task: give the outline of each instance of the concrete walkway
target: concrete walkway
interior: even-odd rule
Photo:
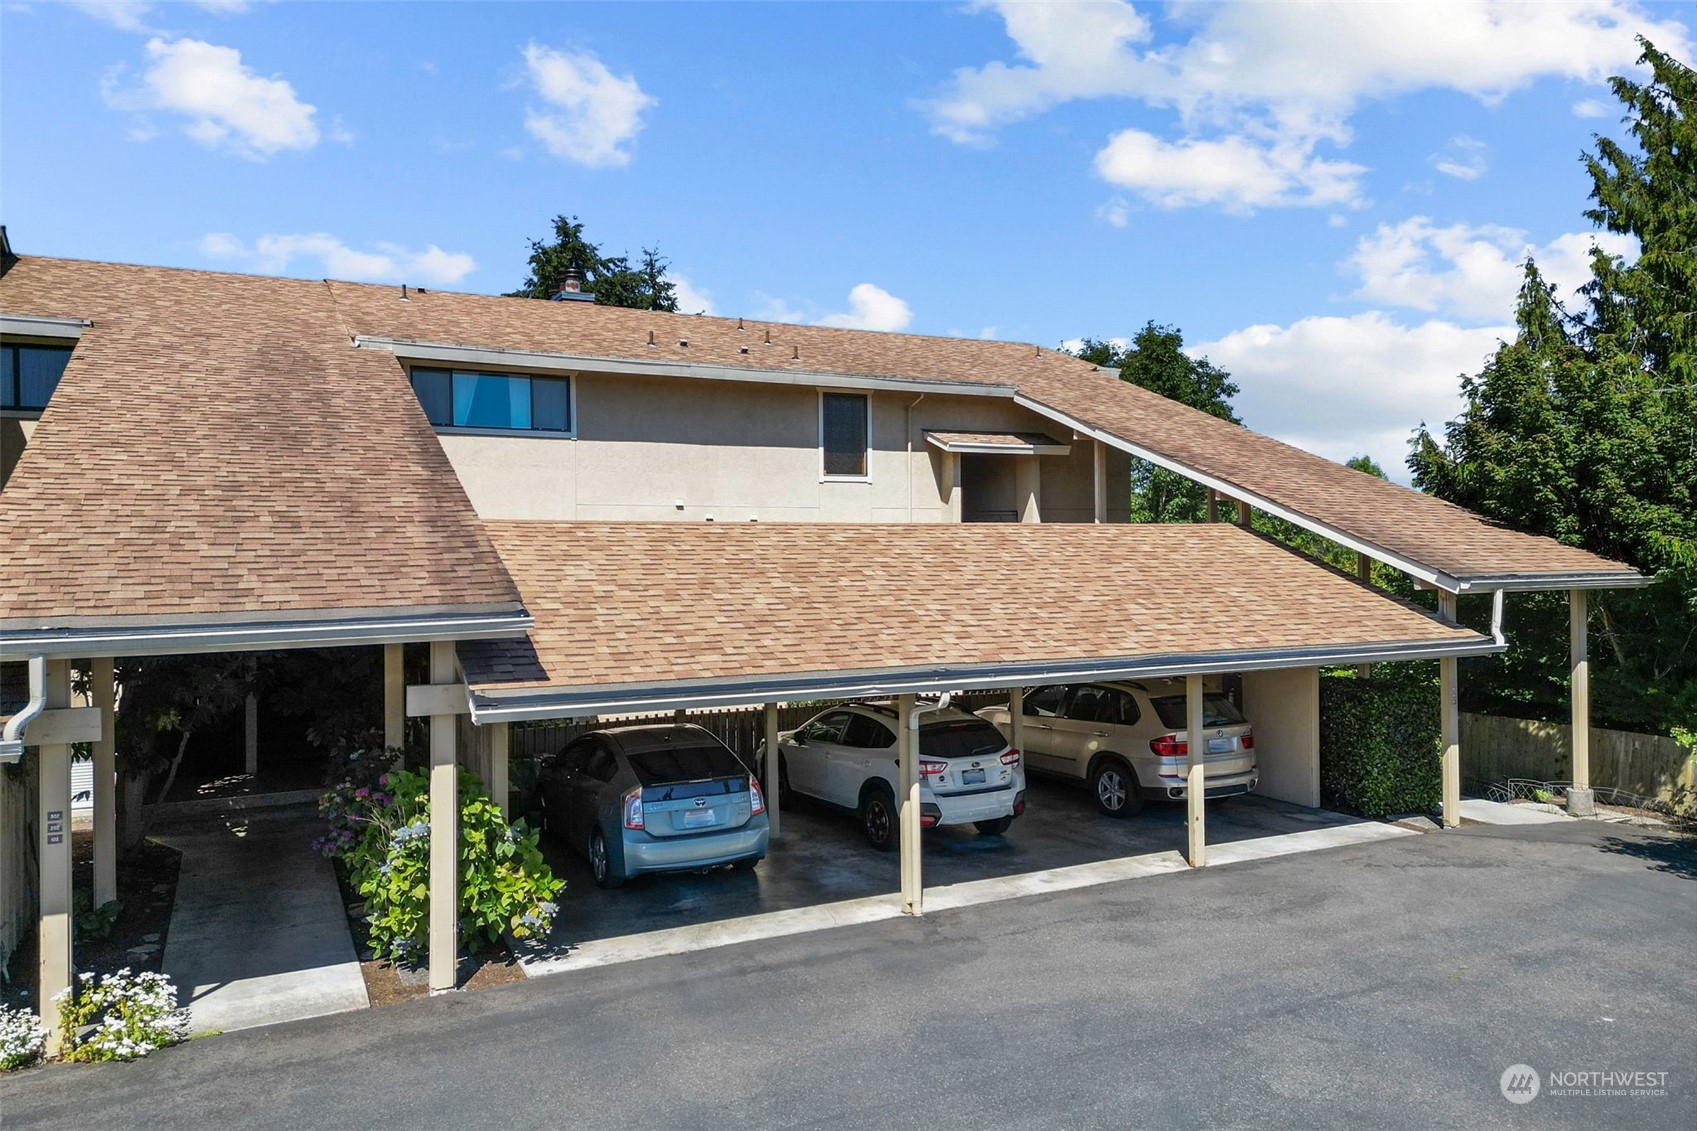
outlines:
[[[1482,799],[1469,798],[1461,800],[1459,808],[1462,819],[1489,825],[1515,825],[1560,823],[1572,820],[1570,816],[1551,805],[1528,803],[1503,803]]]
[[[192,1031],[232,1030],[365,1008],[369,1004],[337,884],[329,862],[311,848],[323,823],[297,809],[274,812],[237,810],[176,821],[153,832],[156,838],[183,853],[180,877],[163,960],[163,971],[172,979],[191,1014]]]

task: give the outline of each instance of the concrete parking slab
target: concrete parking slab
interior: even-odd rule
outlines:
[[[1564,823],[1575,819],[1552,806],[1522,803],[1504,803],[1481,799],[1463,799],[1460,803],[1460,813],[1463,819],[1487,825],[1510,825]]]
[[[246,811],[233,809],[156,829],[157,838],[183,853],[178,889],[163,958],[163,970],[177,986],[195,1032],[226,1031],[365,1008],[369,1003],[337,884],[329,862],[310,847],[323,825],[310,810]]]
[[[569,882],[552,935],[520,948],[520,960],[531,977],[899,917],[896,856],[873,851],[861,838],[855,820],[834,810],[802,803],[784,811],[784,836],[755,874],[716,870],[706,875],[666,875],[640,878],[613,892],[596,889],[582,860],[554,842],[546,850]],[[938,911],[1190,870],[1179,850],[1185,838],[1183,806],[1154,804],[1137,818],[1118,820],[1102,816],[1084,791],[1045,781],[1032,787],[1028,812],[1006,836],[980,837],[970,829],[933,829],[925,839],[925,910]],[[1410,830],[1259,798],[1241,798],[1209,806],[1212,866],[1412,835]]]

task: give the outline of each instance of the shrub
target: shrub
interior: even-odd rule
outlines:
[[[99,977],[91,973],[82,973],[70,988],[56,996],[60,1048],[66,1061],[134,1060],[150,1052],[182,1041],[187,1035],[189,1021],[187,1011],[177,1008],[175,987],[165,975],[149,972],[133,974],[127,969]]]
[[[332,834],[321,845],[326,854],[341,859],[365,905],[373,953],[396,961],[423,954],[429,936],[429,782],[426,774],[402,770],[381,774],[373,787],[358,786],[328,794],[322,807],[332,822]],[[517,938],[548,930],[558,909],[553,900],[565,884],[552,874],[537,845],[539,835],[521,820],[507,823],[497,805],[483,796],[477,777],[461,769],[458,781],[460,795],[458,924],[462,939],[474,946],[492,943],[509,932]]]
[[[33,1012],[0,1006],[0,1070],[8,1071],[23,1068],[35,1063],[41,1056],[45,1046],[47,1031]]]
[[[1322,789],[1328,804],[1377,818],[1399,813],[1432,811],[1441,805],[1441,764],[1439,698],[1437,680],[1414,674],[1401,674],[1393,678],[1362,679],[1346,676],[1327,676],[1321,679],[1321,716],[1320,733]]]

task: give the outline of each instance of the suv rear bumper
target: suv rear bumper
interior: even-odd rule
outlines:
[[[1242,795],[1254,792],[1258,785],[1258,770],[1253,772],[1225,777],[1210,777],[1205,780],[1204,798],[1208,799]],[[1185,799],[1189,793],[1186,785],[1172,785],[1167,783],[1167,779],[1162,779],[1163,788],[1157,791],[1158,795],[1173,800]]]
[[[954,825],[993,820],[1016,815],[1016,803],[1024,793],[1024,782],[1022,776],[1016,775],[1014,781],[1004,788],[962,795],[938,795],[928,790],[922,790],[922,812],[934,809],[937,815],[935,825]]]

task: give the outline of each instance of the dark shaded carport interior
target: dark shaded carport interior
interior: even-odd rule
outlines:
[[[477,724],[1021,686],[1059,680],[1228,672],[1495,651],[1496,643],[1234,526],[901,526],[620,524],[496,522],[489,532],[538,623],[527,639],[463,645],[459,656]],[[596,890],[579,855],[555,843],[549,850],[569,882],[551,947],[889,893],[899,889],[899,854],[871,850],[851,816],[805,799],[782,809],[781,835],[756,873],[645,877],[611,893]],[[970,827],[929,830],[922,838],[925,888],[1185,849],[1186,805],[1154,801],[1135,819],[1107,819],[1082,788],[1031,778],[1028,813],[1004,836],[979,836]],[[1209,802],[1207,826],[1216,844],[1257,838],[1348,821],[1316,810],[1256,797]],[[949,579],[948,599],[938,598],[937,576]]]

